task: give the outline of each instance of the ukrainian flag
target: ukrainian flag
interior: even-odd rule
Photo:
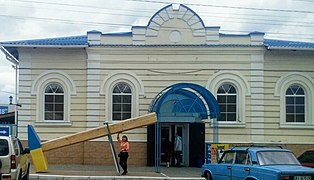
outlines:
[[[32,125],[28,125],[28,144],[30,151],[31,156],[35,167],[35,171],[38,172],[45,172],[47,169],[48,171],[48,164],[41,147],[41,141],[37,134]]]

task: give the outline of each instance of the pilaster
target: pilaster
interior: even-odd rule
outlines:
[[[99,126],[100,120],[100,90],[100,55],[95,53],[88,52],[87,65],[87,104],[86,108],[87,114],[87,128],[91,128]]]

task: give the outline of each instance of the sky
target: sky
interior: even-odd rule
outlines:
[[[87,31],[96,30],[106,33],[115,32],[130,32],[132,25],[147,25],[149,20],[158,10],[171,3],[180,4],[184,4],[193,10],[203,19],[205,26],[220,26],[220,33],[237,34],[246,34],[250,32],[257,31],[265,33],[265,38],[272,39],[278,39],[309,42],[314,42],[314,0],[53,0],[0,0],[0,42],[58,37],[82,35],[85,35]],[[0,52],[0,104],[9,104],[9,95],[14,97],[15,89],[15,71],[10,63],[5,58],[4,54]]]

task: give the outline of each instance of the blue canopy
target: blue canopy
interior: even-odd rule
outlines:
[[[218,103],[216,99],[210,91],[203,87],[199,85],[191,83],[178,83],[165,88],[152,102],[149,111],[152,112],[156,112],[158,116],[158,121],[177,121],[175,117],[179,117],[178,120],[185,122],[191,122],[199,120],[206,119],[210,116],[211,119],[219,117],[220,112]],[[209,116],[208,114],[209,110]]]

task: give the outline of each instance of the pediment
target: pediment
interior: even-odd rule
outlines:
[[[156,13],[152,17],[149,21],[147,26],[137,27],[132,27],[133,35],[133,41],[136,44],[206,44],[206,29],[202,20],[195,12],[186,6],[181,4],[180,5],[172,4],[161,9]],[[217,33],[218,36],[218,30]]]
[[[155,14],[153,15],[148,24],[146,32],[146,36],[149,37],[149,36],[154,37],[159,35],[159,31],[163,29],[168,29],[169,31],[174,30],[191,30],[192,34],[195,36],[205,36],[205,28],[204,24],[202,20],[194,11],[187,7],[181,4],[177,7],[173,4],[165,7],[160,10]]]

